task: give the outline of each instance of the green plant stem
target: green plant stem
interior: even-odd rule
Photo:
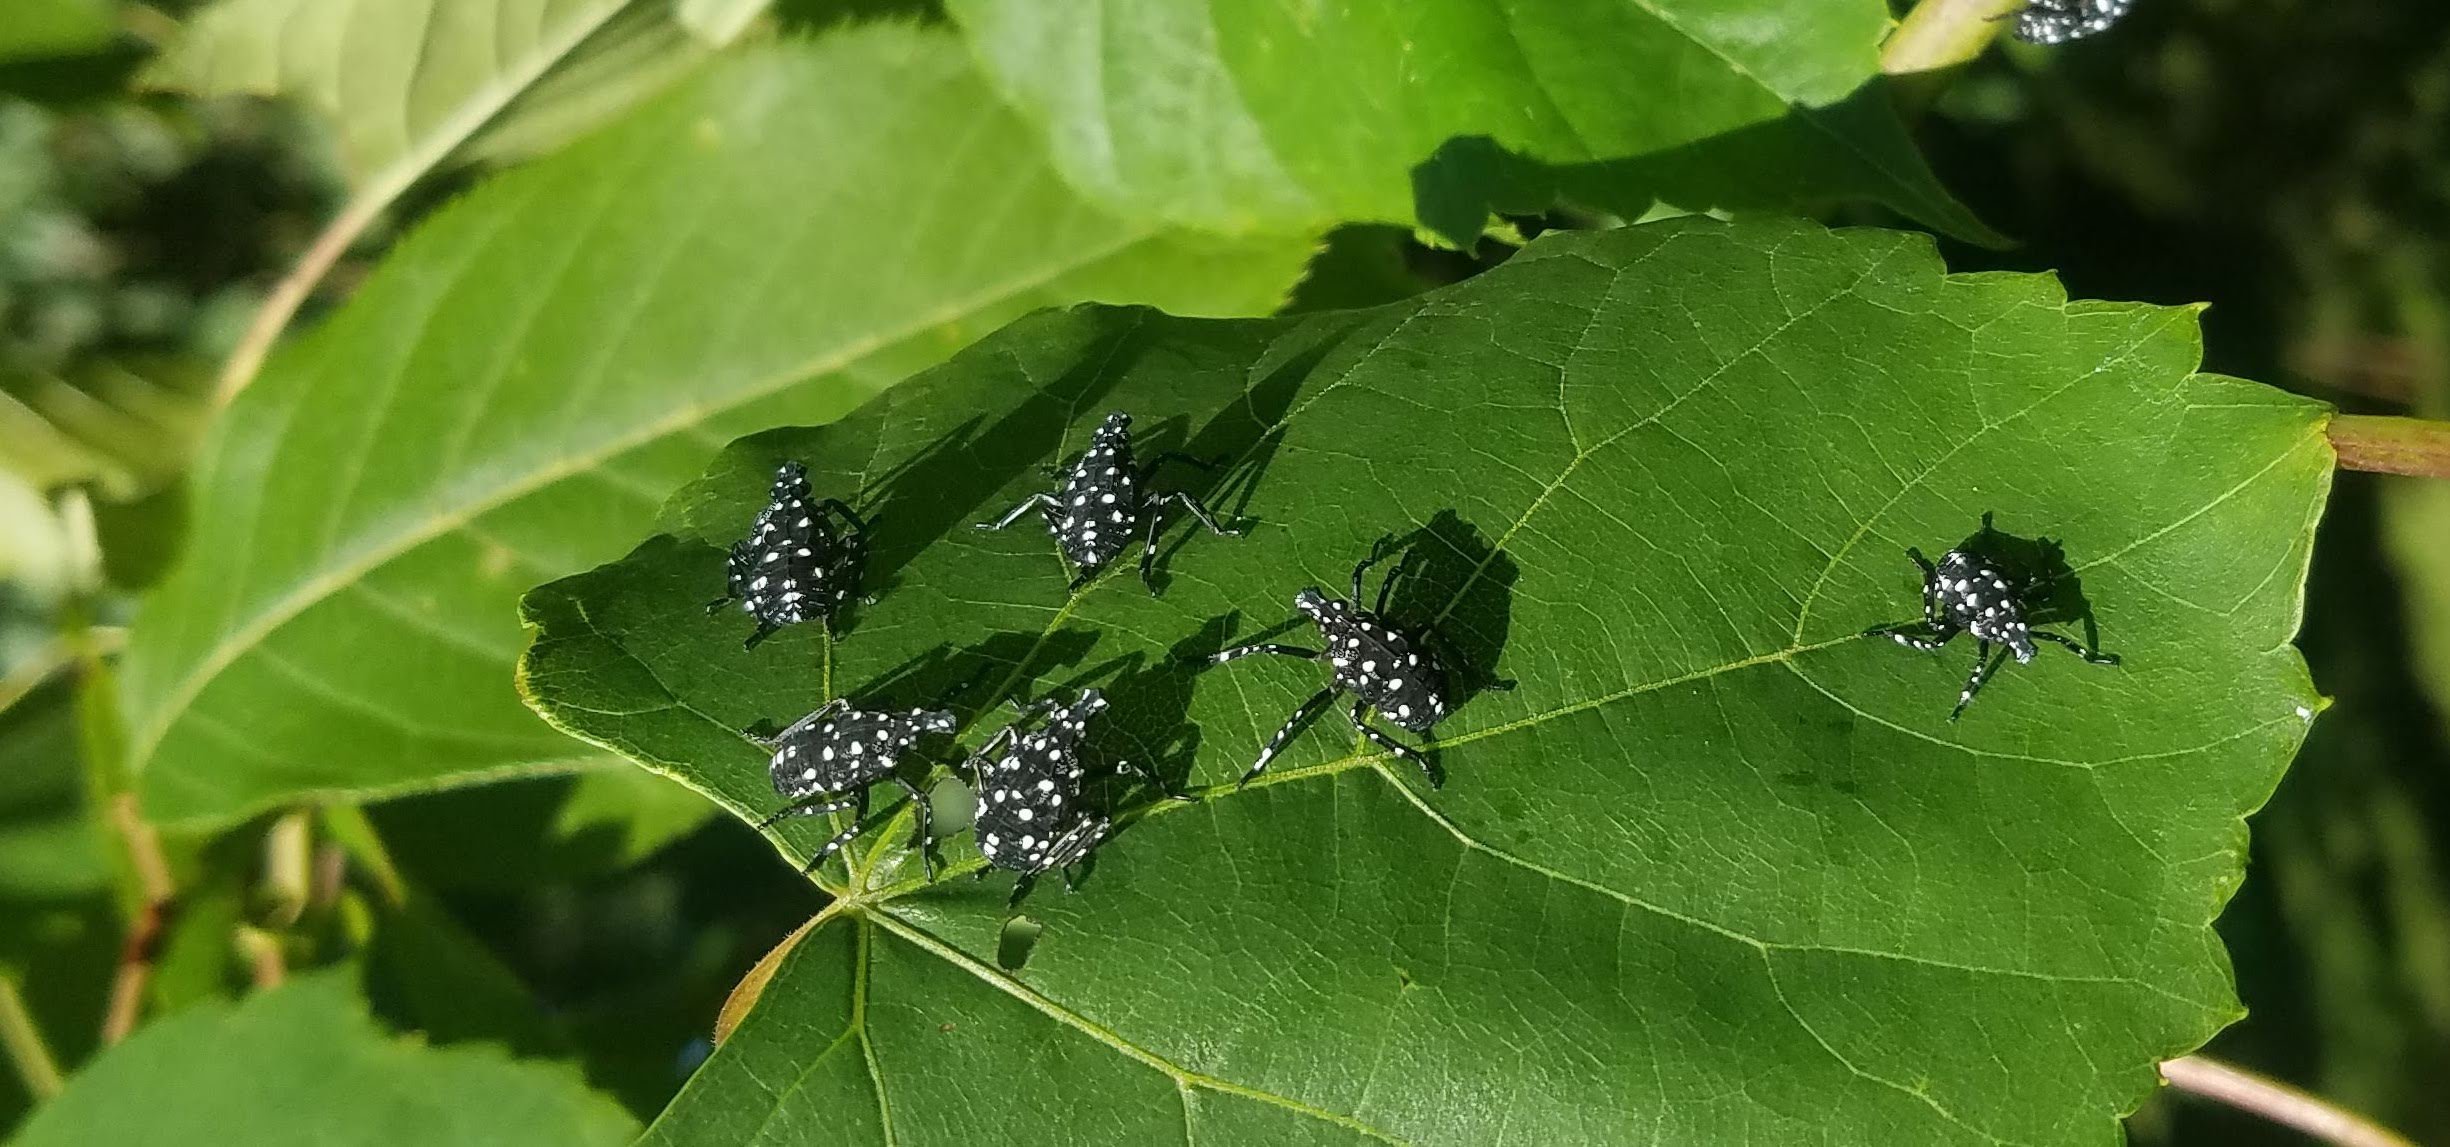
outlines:
[[[366,875],[385,906],[396,910],[408,901],[408,890],[406,882],[362,808],[353,804],[331,804],[320,809],[324,827],[331,838]]]
[[[62,1078],[58,1065],[25,1003],[15,980],[0,975],[0,1050],[4,1050],[36,1102],[49,1099],[61,1090]]]
[[[1879,68],[1887,75],[1909,75],[1953,67],[1975,59],[2006,27],[2006,19],[2023,6],[2023,0],[1920,0],[1883,46]]]
[[[2450,422],[2401,417],[2340,415],[2333,417],[2327,432],[2338,457],[2338,465],[2345,469],[2425,477],[2450,478]]]
[[[2337,1147],[2415,1147],[2413,1141],[2367,1119],[2277,1081],[2222,1062],[2196,1055],[2164,1062],[2159,1071],[2174,1089],[2221,1103],[2296,1130]]]
[[[259,888],[266,925],[275,931],[286,931],[302,917],[310,894],[310,872],[312,860],[312,842],[309,812],[295,808],[275,819],[264,838],[264,866]]]

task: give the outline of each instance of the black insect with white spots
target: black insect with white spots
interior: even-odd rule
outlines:
[[[1327,661],[1332,681],[1298,707],[1292,717],[1271,737],[1240,782],[1246,784],[1261,773],[1302,725],[1343,692],[1356,698],[1347,715],[1353,727],[1371,742],[1422,767],[1434,788],[1442,780],[1425,753],[1395,740],[1368,723],[1373,710],[1409,732],[1425,736],[1449,711],[1444,672],[1424,637],[1387,621],[1386,615],[1394,587],[1412,566],[1410,549],[1382,581],[1373,611],[1361,608],[1365,572],[1385,558],[1391,539],[1381,539],[1371,555],[1353,568],[1350,600],[1331,599],[1318,587],[1303,588],[1295,595],[1295,606],[1316,627],[1326,646],[1323,651],[1264,642],[1224,650],[1212,658],[1218,664],[1261,653]]]
[[[2133,0],[2029,0],[2023,7],[2012,14],[2015,21],[2013,32],[2016,38],[2028,43],[2047,46],[2061,44],[2091,36],[2107,30],[2122,18],[2132,6]]]
[[[1136,469],[1128,413],[1117,411],[1107,415],[1081,456],[1072,464],[1059,491],[1032,495],[994,521],[976,524],[979,530],[1002,530],[1035,509],[1076,571],[1072,589],[1086,584],[1130,546],[1136,529],[1145,535],[1140,570],[1143,582],[1154,592],[1153,567],[1165,506],[1178,505],[1214,534],[1237,537],[1241,531],[1220,526],[1201,502],[1184,491],[1153,495],[1147,488],[1158,467],[1170,460],[1209,470],[1214,464],[1175,452],[1162,453],[1144,472]]]
[[[1902,646],[1927,652],[1937,651],[1962,632],[1978,641],[1975,664],[1948,719],[1955,722],[2011,654],[2020,665],[2034,660],[2037,640],[2063,646],[2091,665],[2118,665],[2119,657],[2092,649],[2069,637],[2031,626],[2034,607],[2048,598],[2053,582],[2018,569],[1989,540],[1996,538],[1991,513],[1983,515],[1981,531],[1933,563],[1912,546],[1905,552],[1924,571],[1923,617],[1866,629],[1865,636],[1887,636]]]
[[[1090,722],[1106,710],[1108,702],[1096,688],[1083,689],[1069,706],[1048,699],[1022,709],[1018,718],[981,748],[970,760],[977,800],[973,834],[989,866],[1022,874],[1011,897],[1017,902],[1037,876],[1049,870],[1062,870],[1068,890],[1075,883],[1073,868],[1111,832],[1112,819],[1087,805],[1084,797],[1086,770],[1081,751]],[[1138,774],[1135,766],[1117,761],[1114,770]]]
[[[855,838],[866,815],[869,786],[884,781],[896,783],[908,794],[918,825],[913,841],[930,878],[934,872],[928,850],[933,841],[931,810],[925,792],[897,771],[901,756],[929,733],[951,733],[956,726],[952,713],[914,709],[898,712],[855,709],[846,699],[836,699],[803,717],[772,738],[759,741],[771,749],[770,777],[777,792],[791,802],[757,825],[761,829],[794,817],[853,811],[852,823],[826,842],[803,866],[810,871]]]
[[[758,624],[743,646],[751,649],[782,627],[817,617],[831,634],[837,614],[857,594],[867,552],[867,523],[839,499],[812,497],[804,465],[787,461],[778,468],[767,505],[758,513],[748,535],[731,547],[727,561],[728,592],[708,605],[711,614],[737,601]]]

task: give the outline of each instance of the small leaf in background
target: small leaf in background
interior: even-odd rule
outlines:
[[[894,821],[865,844],[841,908],[779,960],[756,1005],[650,1131],[648,1143],[963,1141],[1013,1134],[1066,1143],[1201,1140],[2102,1142],[2156,1084],[2152,1063],[2191,1050],[2239,1014],[2212,921],[2241,877],[2246,815],[2269,795],[2319,703],[2290,640],[2332,465],[2321,404],[2205,373],[2192,309],[2068,301],[2046,276],[1944,274],[1924,238],[1796,224],[1683,221],[1544,239],[1477,279],[1374,310],[1236,323],[1087,308],[1027,320],[834,425],[745,438],[671,503],[661,535],[617,563],[534,590],[525,688],[556,724],[700,789],[752,822],[777,805],[750,722],[794,718],[831,694],[959,708],[977,745],[998,702],[1092,682],[1114,699],[1101,748],[1205,791],[1126,822],[1073,896],[1044,886],[1023,907],[1045,926],[1018,971],[1001,965],[1006,877],[976,884],[967,838],[945,845],[954,873],[923,882]],[[1396,615],[1439,620],[1467,700],[1440,728],[1443,789],[1322,720],[1246,790],[1229,784],[1322,674],[1303,663],[1196,664],[1225,643],[1271,633],[1301,585],[1337,586],[1383,532],[1410,536],[1422,564]],[[1157,598],[1126,567],[1073,596],[1045,538],[968,528],[1032,491],[1108,409],[1132,411],[1148,444],[1235,463],[1204,495],[1254,528],[1241,539],[1169,531]],[[1938,553],[1990,512],[2012,533],[2058,538],[2118,669],[2054,655],[2011,668],[1958,724],[1945,719],[1974,650],[1927,657],[1859,634],[1920,609],[1909,545]],[[724,556],[780,458],[805,460],[820,493],[859,499],[876,527],[873,605],[837,644],[795,629],[743,652],[740,618],[706,616]],[[793,822],[774,838],[796,860],[829,830]]]
[[[73,899],[108,890],[110,878],[98,825],[85,816],[86,795],[71,681],[63,678],[0,707],[0,902]]]
[[[676,0],[675,16],[678,22],[706,43],[718,47],[727,45],[737,39],[770,4],[772,0]]]
[[[403,242],[343,312],[281,355],[219,422],[198,463],[190,537],[205,539],[148,599],[130,630],[125,693],[146,807],[165,821],[225,823],[269,805],[338,793],[387,794],[602,762],[521,707],[510,680],[522,639],[515,604],[527,587],[615,556],[724,440],[780,421],[821,422],[1031,308],[1085,299],[1146,302],[1202,315],[1265,312],[1280,303],[1315,244],[1309,236],[1216,240],[1095,210],[1055,180],[1027,127],[992,101],[948,35],[890,26],[749,50],[552,158],[510,172],[457,202]]]
[[[110,0],[10,0],[7,19],[0,22],[0,63],[94,51],[109,45],[119,32],[116,5]]]
[[[1877,48],[1891,21],[1885,0],[1731,0],[1632,5],[1495,6],[1464,0],[1377,0],[1322,6],[1176,4],[1166,0],[1070,5],[1013,0],[954,0],[948,5],[999,91],[1049,130],[1060,170],[1096,198],[1132,211],[1225,231],[1325,226],[1340,221],[1420,222],[1468,249],[1489,209],[1538,213],[1558,199],[1636,219],[1658,199],[1687,210],[1792,208],[1850,199],[1877,200],[1944,231],[1986,241],[1993,235],[1942,189],[1910,142],[1878,79]]]
[[[146,1027],[75,1074],[59,1097],[38,1110],[14,1142],[22,1146],[213,1142],[273,1147],[334,1144],[585,1147],[628,1143],[637,1125],[617,1104],[594,1092],[567,1066],[521,1061],[485,1046],[436,1048],[384,1031],[368,1016],[350,968],[307,974],[237,1004],[205,1003]]]

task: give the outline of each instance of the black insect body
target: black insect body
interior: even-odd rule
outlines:
[[[2133,0],[2028,0],[2024,7],[2012,14],[2015,21],[2013,33],[2018,40],[2038,45],[2056,45],[2087,37],[2105,31],[2121,19],[2132,6]]]
[[[1343,692],[1356,698],[1348,714],[1351,724],[1371,742],[1422,767],[1434,787],[1441,782],[1436,770],[1422,751],[1402,744],[1373,727],[1366,718],[1373,710],[1409,732],[1424,735],[1448,713],[1443,670],[1422,637],[1385,620],[1393,588],[1410,567],[1409,550],[1382,582],[1374,611],[1361,608],[1365,572],[1385,556],[1385,540],[1352,571],[1351,600],[1334,600],[1315,587],[1301,589],[1294,599],[1296,607],[1316,626],[1326,646],[1323,651],[1264,642],[1225,650],[1213,656],[1217,664],[1264,652],[1328,662],[1332,682],[1298,707],[1293,715],[1267,742],[1241,783],[1258,776],[1302,725]]]
[[[2118,665],[2119,657],[2092,649],[2064,635],[2030,626],[2031,607],[2045,598],[2051,583],[2017,571],[1981,543],[1993,536],[1992,515],[1984,514],[1982,532],[1948,552],[1935,564],[1911,546],[1906,553],[1924,571],[1923,617],[1871,628],[1864,635],[1889,637],[1901,645],[1923,651],[1937,651],[1962,632],[1978,641],[1975,664],[1948,719],[1955,721],[2011,654],[2020,665],[2036,657],[2036,640],[2065,647],[2092,665]]]
[[[759,512],[748,535],[733,545],[727,559],[728,592],[708,605],[711,614],[736,601],[758,624],[743,646],[751,649],[782,627],[817,617],[831,634],[835,617],[857,593],[867,551],[867,523],[839,499],[813,499],[803,465],[786,461],[777,471],[767,505]]]
[[[765,743],[771,748],[770,775],[776,791],[792,803],[760,822],[761,829],[794,817],[854,811],[851,825],[826,842],[808,861],[803,870],[812,870],[855,837],[866,814],[869,786],[886,780],[907,791],[919,825],[913,841],[931,878],[933,871],[927,848],[934,838],[926,793],[895,770],[902,755],[928,733],[950,733],[956,726],[951,713],[914,709],[904,712],[860,710],[839,698],[805,716]]]
[[[1084,689],[1070,705],[1045,700],[1022,710],[1019,718],[989,741],[970,761],[977,798],[974,833],[988,865],[1022,874],[1012,896],[1017,903],[1035,877],[1049,870],[1063,870],[1068,890],[1074,881],[1073,868],[1112,831],[1111,818],[1087,806],[1083,793],[1087,770],[1080,751],[1090,721],[1106,710],[1108,704],[1099,690]],[[1117,762],[1116,771],[1138,773],[1132,765]],[[1024,727],[1043,716],[1036,729]]]
[[[1128,413],[1111,412],[1095,432],[1087,448],[1071,467],[1059,491],[1032,495],[994,521],[976,524],[979,529],[1003,530],[1033,510],[1038,511],[1065,558],[1076,568],[1073,589],[1087,583],[1128,548],[1137,529],[1145,536],[1140,575],[1152,592],[1156,543],[1166,505],[1179,505],[1213,533],[1237,537],[1241,531],[1221,527],[1197,499],[1182,491],[1153,496],[1147,489],[1157,467],[1170,459],[1208,470],[1213,464],[1171,451],[1161,455],[1144,471],[1136,469]]]

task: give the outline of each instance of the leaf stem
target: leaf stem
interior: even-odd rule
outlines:
[[[119,1042],[134,1029],[173,905],[176,887],[155,828],[143,819],[134,792],[120,792],[108,804],[109,819],[127,847],[139,891],[139,901],[120,951],[100,1036],[105,1046]]]
[[[2005,20],[2023,6],[2023,0],[1920,0],[1883,46],[1879,62],[1883,74],[1906,75],[1943,69],[1966,63],[1977,57],[2005,29]]]
[[[2423,477],[2450,478],[2450,422],[2401,417],[2342,414],[2333,417],[2326,432],[2338,456],[2338,465],[2345,469]]]
[[[850,909],[852,901],[837,898],[780,941],[756,962],[728,994],[718,1012],[712,1035],[713,1041],[718,1045],[724,1043],[758,1000],[785,958],[808,936],[833,917]]]
[[[2161,1063],[2160,1072],[2173,1088],[2244,1111],[2341,1147],[2415,1147],[2413,1141],[2356,1114],[2277,1081],[2219,1061],[2200,1056],[2189,1056]]]
[[[0,1050],[4,1050],[37,1104],[61,1091],[62,1077],[58,1064],[44,1039],[13,978],[0,974]]]
[[[324,830],[366,876],[387,909],[398,910],[408,901],[408,890],[406,882],[362,807],[347,803],[334,803],[320,808]]]
[[[215,386],[215,405],[224,407],[255,378],[271,349],[310,294],[368,226],[375,221],[398,193],[358,196],[318,234],[293,267],[266,296],[226,362]]]

